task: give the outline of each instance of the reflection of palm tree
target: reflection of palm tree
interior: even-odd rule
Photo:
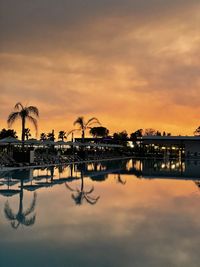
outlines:
[[[118,173],[117,176],[117,182],[123,185],[127,184],[126,183],[126,180],[122,180],[120,173]]]
[[[20,102],[16,104],[14,108],[16,111],[13,112],[9,115],[7,120],[9,127],[19,118],[21,119],[22,123],[22,141],[26,140],[25,139],[25,123],[27,119],[33,124],[37,132],[37,120],[33,116],[37,117],[39,116],[39,112],[37,107],[33,106],[24,107]]]
[[[99,120],[98,119],[94,117],[90,119],[86,122],[85,123],[84,117],[78,117],[74,123],[74,125],[78,125],[79,127],[79,129],[77,130],[81,131],[82,135],[82,142],[84,142],[85,135],[85,131],[88,129],[91,129],[91,125],[94,124],[100,124]]]
[[[194,182],[199,189],[200,191],[200,181],[199,180]]]
[[[66,188],[73,192],[77,192],[74,194],[72,194],[72,198],[75,202],[75,204],[80,205],[82,204],[84,199],[90,204],[92,205],[96,204],[100,196],[96,197],[94,197],[88,196],[94,191],[94,187],[93,187],[88,191],[84,191],[84,184],[83,173],[81,170],[81,187],[79,190],[78,188],[76,189],[71,188],[66,182],[65,184]]]
[[[36,203],[36,192],[34,192],[33,199],[29,208],[24,211],[23,208],[23,181],[21,181],[21,188],[20,195],[19,208],[17,213],[14,213],[10,207],[8,200],[5,204],[4,211],[6,217],[10,222],[11,220],[11,226],[15,229],[17,229],[21,223],[21,225],[29,226],[33,225],[35,222],[36,216],[35,212],[31,217],[26,217],[28,216],[34,211]]]

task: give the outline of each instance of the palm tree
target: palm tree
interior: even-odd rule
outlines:
[[[79,126],[79,130],[78,128],[77,130],[81,131],[82,135],[82,142],[84,142],[85,134],[85,132],[87,129],[91,129],[91,125],[94,124],[99,124],[100,126],[100,123],[98,119],[94,117],[93,117],[86,122],[85,123],[84,117],[78,117],[74,123],[74,125],[78,125]]]
[[[17,229],[21,223],[21,225],[29,226],[33,225],[35,223],[36,215],[37,214],[34,214],[30,217],[26,217],[28,216],[34,211],[36,203],[36,192],[34,192],[34,196],[30,206],[27,210],[24,211],[23,208],[23,180],[21,180],[20,195],[19,208],[17,213],[14,213],[10,207],[8,200],[5,204],[4,211],[6,217],[11,223],[12,228]]]
[[[30,129],[29,128],[25,128],[24,133],[25,131],[25,136],[26,140],[30,139],[28,138],[31,137]]]
[[[64,139],[67,139],[66,132],[64,131],[59,131],[58,138],[59,139],[61,139],[61,141],[64,141]]]
[[[55,136],[54,131],[53,129],[51,133],[50,131],[47,135],[47,140],[54,141],[55,141]]]
[[[43,141],[47,140],[47,135],[45,133],[41,133],[40,136],[40,140]]]
[[[73,200],[74,200],[76,205],[80,205],[82,204],[84,199],[86,200],[86,202],[92,205],[96,204],[100,196],[96,197],[93,197],[89,195],[94,191],[94,187],[92,187],[89,191],[85,191],[84,188],[84,183],[83,170],[81,170],[81,184],[80,189],[74,189],[70,187],[67,183],[66,181],[65,185],[67,189],[68,188],[71,191],[76,193],[71,195],[71,196]]]
[[[26,120],[29,120],[34,126],[36,130],[36,134],[37,132],[37,119],[33,117],[39,117],[39,111],[37,107],[33,106],[24,106],[19,102],[15,105],[14,109],[15,111],[11,113],[8,117],[7,122],[9,127],[11,127],[14,122],[19,118],[21,119],[22,125],[22,141],[26,140],[25,139],[25,128]]]

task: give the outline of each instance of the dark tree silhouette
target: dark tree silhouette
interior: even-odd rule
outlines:
[[[39,117],[39,112],[37,107],[33,106],[24,106],[19,102],[15,105],[14,109],[15,111],[11,113],[8,117],[7,122],[9,127],[11,127],[14,122],[19,118],[21,119],[22,127],[22,136],[21,138],[23,142],[25,139],[25,130],[26,120],[29,120],[34,126],[36,130],[36,134],[37,132],[37,119],[35,119]]]
[[[63,141],[65,140],[63,139],[67,139],[66,132],[64,131],[59,131],[58,138],[59,139]]]
[[[25,128],[25,136],[26,140],[30,139],[28,138],[31,137],[30,129],[29,128]]]
[[[98,127],[93,127],[90,129],[90,133],[93,137],[97,138],[98,137],[107,137],[109,133],[109,130],[107,128],[100,126]]]
[[[45,133],[41,133],[40,136],[40,140],[44,141],[47,140],[47,135]]]
[[[1,130],[0,133],[0,139],[2,139],[8,137],[18,138],[17,134],[15,133],[17,132],[12,129],[10,129],[6,130],[5,128]]]
[[[126,131],[122,131],[122,132],[115,133],[113,134],[113,138],[115,141],[116,142],[119,144],[126,146],[127,145],[128,137],[128,133]]]
[[[200,125],[194,132],[195,137],[196,136],[200,136]]]
[[[142,137],[143,133],[143,129],[139,129],[134,132],[130,134],[130,139],[133,140],[137,140],[138,137]]]
[[[146,130],[145,128],[144,135],[147,136],[155,136],[157,133],[155,129],[151,128],[147,128]]]
[[[51,130],[53,131],[47,134],[47,139],[51,141],[54,141],[55,139],[55,137],[54,130]]]

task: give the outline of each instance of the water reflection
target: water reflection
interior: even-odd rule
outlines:
[[[73,189],[73,188],[69,186],[67,182],[65,184],[66,188],[73,192],[75,192],[75,195],[74,193],[71,195],[73,200],[75,201],[75,204],[80,205],[83,203],[83,200],[86,200],[86,202],[92,205],[96,204],[100,196],[94,197],[95,196],[91,196],[91,194],[94,190],[94,186],[92,186],[92,187],[89,191],[84,188],[84,170],[86,165],[84,164],[79,165],[81,166],[80,170],[81,176],[81,181],[80,190],[79,188]]]
[[[146,179],[162,178],[173,179],[186,179],[193,180],[197,187],[200,188],[200,162],[194,161],[181,162],[177,161],[146,160],[140,161],[132,159],[129,160],[124,160],[108,161],[88,163],[72,165],[61,165],[57,167],[52,166],[42,169],[29,169],[0,172],[0,185],[8,188],[0,189],[0,194],[5,197],[12,197],[19,193],[19,205],[18,212],[14,213],[10,207],[9,200],[6,201],[4,209],[4,213],[7,219],[11,222],[11,226],[16,229],[21,225],[29,226],[35,223],[36,216],[35,212],[30,218],[31,213],[34,211],[36,203],[36,193],[34,192],[32,201],[29,208],[24,211],[23,208],[23,200],[24,190],[31,191],[35,191],[44,188],[52,187],[55,185],[65,184],[65,187],[72,193],[71,196],[75,203],[75,204],[80,205],[84,203],[84,199],[88,203],[92,205],[96,204],[101,196],[94,196],[94,184],[89,189],[85,187],[84,179],[90,177],[91,181],[100,182],[107,180],[109,174],[113,174],[115,179],[118,184],[125,185],[127,181],[123,176],[126,175]],[[78,187],[72,184],[77,181],[81,181]]]
[[[36,213],[35,212],[32,216],[28,216],[34,211],[36,203],[36,194],[34,191],[33,199],[31,203],[29,208],[24,211],[23,206],[23,186],[20,192],[20,196],[18,212],[16,213],[14,213],[12,209],[11,209],[8,201],[6,201],[4,209],[4,212],[5,216],[11,223],[12,228],[17,229],[21,223],[21,225],[29,226],[33,225],[35,222],[36,217]]]
[[[0,171],[0,226],[1,234],[0,247],[1,267],[24,266],[31,257],[30,267],[37,266],[63,266],[76,267],[81,266],[112,267],[131,266],[142,267],[166,267],[170,266],[177,267],[197,267],[199,263],[199,257],[198,248],[200,244],[199,235],[199,218],[198,210],[200,195],[200,166],[200,162],[150,161],[129,160],[102,162],[32,169],[4,172]],[[19,231],[10,231],[12,227]],[[33,227],[22,227],[31,225]],[[33,254],[38,256],[33,258]]]

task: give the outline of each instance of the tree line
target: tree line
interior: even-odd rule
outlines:
[[[129,135],[126,130],[119,132],[115,132],[111,137],[110,132],[107,128],[102,126],[99,120],[95,116],[86,121],[84,117],[81,116],[76,119],[73,124],[77,128],[70,130],[72,131],[67,132],[63,130],[59,131],[57,138],[62,141],[66,140],[71,133],[73,135],[74,132],[80,132],[82,141],[84,141],[86,131],[89,131],[90,135],[96,138],[107,138],[124,141],[129,140],[137,140],[138,137],[147,136],[171,136],[171,133],[165,131],[161,132],[152,128],[143,129],[139,129],[135,131]],[[16,131],[9,128],[19,119],[21,123],[21,140],[23,141],[28,140],[31,136],[30,129],[26,127],[27,120],[28,121],[33,124],[37,135],[38,127],[39,109],[35,106],[25,106],[19,102],[14,106],[14,111],[9,114],[7,121],[9,129],[5,129],[5,128],[0,131],[0,139],[10,137],[18,138]],[[53,129],[52,132],[46,133],[40,133],[40,140],[49,140],[53,141],[56,139],[55,134]],[[194,132],[194,136],[200,136],[200,125]]]

